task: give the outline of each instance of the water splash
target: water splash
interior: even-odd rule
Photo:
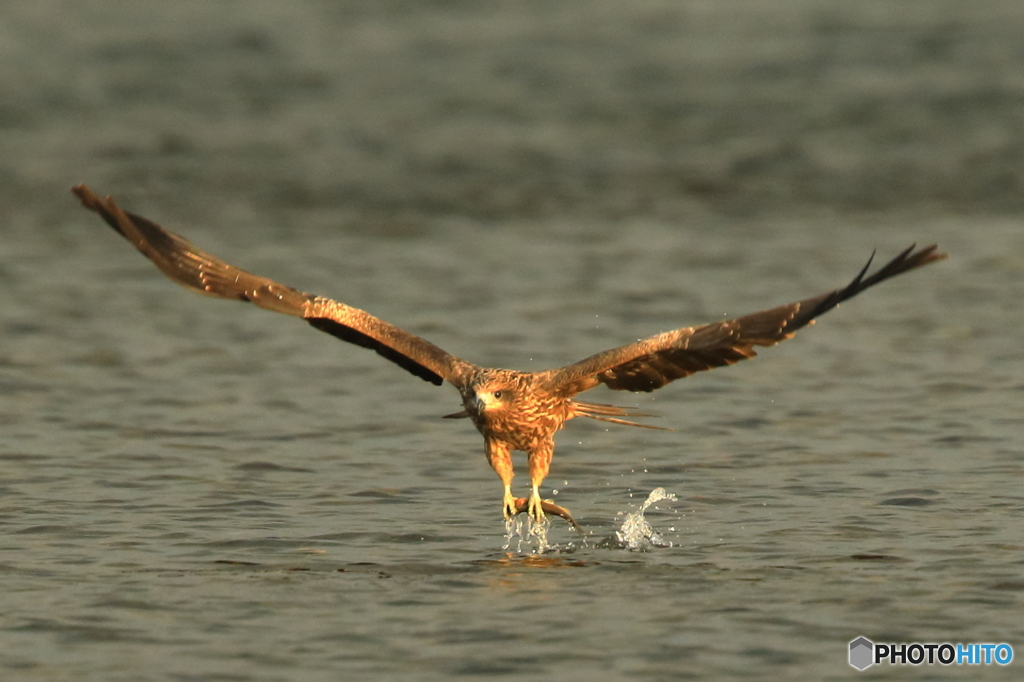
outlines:
[[[537,522],[527,515],[510,518],[506,520],[506,535],[503,549],[508,550],[515,544],[514,551],[520,554],[541,554],[556,549],[558,545],[549,545],[548,540],[548,533],[551,523],[545,518],[542,522]],[[527,548],[524,552],[524,542]]]
[[[665,500],[677,501],[676,496],[659,487],[653,490],[638,510],[628,514],[616,532],[616,537],[620,545],[624,548],[636,551],[647,551],[656,547],[671,547],[672,543],[663,539],[660,534],[651,527],[644,515],[647,509],[657,502]]]
[[[569,518],[569,528],[577,534],[576,540],[563,543],[549,543],[548,534],[556,522],[549,517],[545,517],[542,521],[538,522],[527,516],[523,515],[506,520],[506,534],[503,549],[507,551],[514,551],[519,554],[536,556],[549,553],[568,554],[576,552],[579,548],[588,546],[585,531]]]
[[[664,539],[648,522],[645,517],[645,512],[653,505],[664,500],[677,501],[676,495],[668,492],[663,488],[656,488],[648,496],[639,509],[626,515],[615,535],[615,539],[607,538],[596,545],[598,547],[627,549],[633,551],[648,551],[654,548],[672,547],[673,543]],[[572,541],[564,545],[548,543],[548,533],[552,526],[551,520],[546,517],[542,522],[537,522],[524,513],[506,520],[505,542],[501,549],[525,555],[539,555],[547,553],[571,553],[579,549]],[[585,536],[582,530],[570,517],[566,520],[580,535]],[[587,547],[589,543],[583,536],[582,546]]]

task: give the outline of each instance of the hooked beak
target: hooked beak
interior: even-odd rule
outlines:
[[[471,411],[476,414],[482,413],[487,404],[478,396],[474,395],[469,401],[465,409],[459,412],[446,415],[442,418],[454,419],[472,417]]]

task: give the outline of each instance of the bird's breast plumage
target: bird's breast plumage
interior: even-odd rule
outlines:
[[[517,450],[533,451],[544,443],[549,443],[552,437],[572,415],[570,402],[534,384],[532,375],[504,370],[491,370],[473,390],[464,395],[464,403],[478,429],[486,438],[498,440]],[[486,401],[476,397],[484,393],[489,397]]]
[[[497,438],[510,444],[514,449],[530,451],[543,442],[549,441],[555,432],[559,430],[568,417],[566,408],[552,401],[531,399],[520,399],[517,403],[498,413],[488,416],[485,435]]]

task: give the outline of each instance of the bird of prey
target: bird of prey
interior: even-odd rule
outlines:
[[[479,367],[366,312],[331,299],[303,292],[245,271],[196,248],[190,242],[143,217],[121,209],[110,196],[102,200],[87,186],[79,185],[71,189],[85,207],[97,213],[171,279],[193,291],[210,296],[246,301],[273,311],[302,318],[312,326],[348,342],[372,350],[416,376],[439,386],[446,381],[460,391],[463,410],[445,417],[471,419],[484,438],[486,458],[504,485],[502,511],[507,519],[525,510],[536,523],[545,522],[545,509],[571,520],[566,510],[540,498],[539,488],[549,471],[554,449],[554,436],[568,420],[581,417],[634,426],[648,426],[628,419],[646,416],[632,409],[577,400],[576,395],[602,384],[612,389],[647,393],[686,376],[756,356],[754,346],[771,346],[793,337],[795,332],[826,312],[879,282],[947,257],[933,245],[916,250],[914,244],[869,276],[870,260],[847,286],[827,293],[730,320],[672,330],[597,354],[565,367],[536,372]],[[532,488],[528,500],[514,497],[511,490],[513,476],[512,451],[526,451]]]

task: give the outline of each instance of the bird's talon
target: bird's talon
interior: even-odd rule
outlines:
[[[550,500],[543,500],[541,504],[541,508],[544,514],[544,521],[549,523],[552,516],[556,516],[565,519],[573,529],[582,533],[582,529],[576,522],[570,513],[567,509],[556,504]],[[515,499],[515,514],[527,513],[529,505],[529,499],[524,497]],[[531,516],[531,521],[536,522],[535,518]]]
[[[509,493],[506,494],[503,500],[503,515],[506,521],[510,521],[519,513],[519,509],[517,507],[517,500]]]
[[[539,496],[536,493],[530,497],[528,505],[528,515],[534,523],[542,524],[546,521],[545,513],[543,509],[543,502]]]

